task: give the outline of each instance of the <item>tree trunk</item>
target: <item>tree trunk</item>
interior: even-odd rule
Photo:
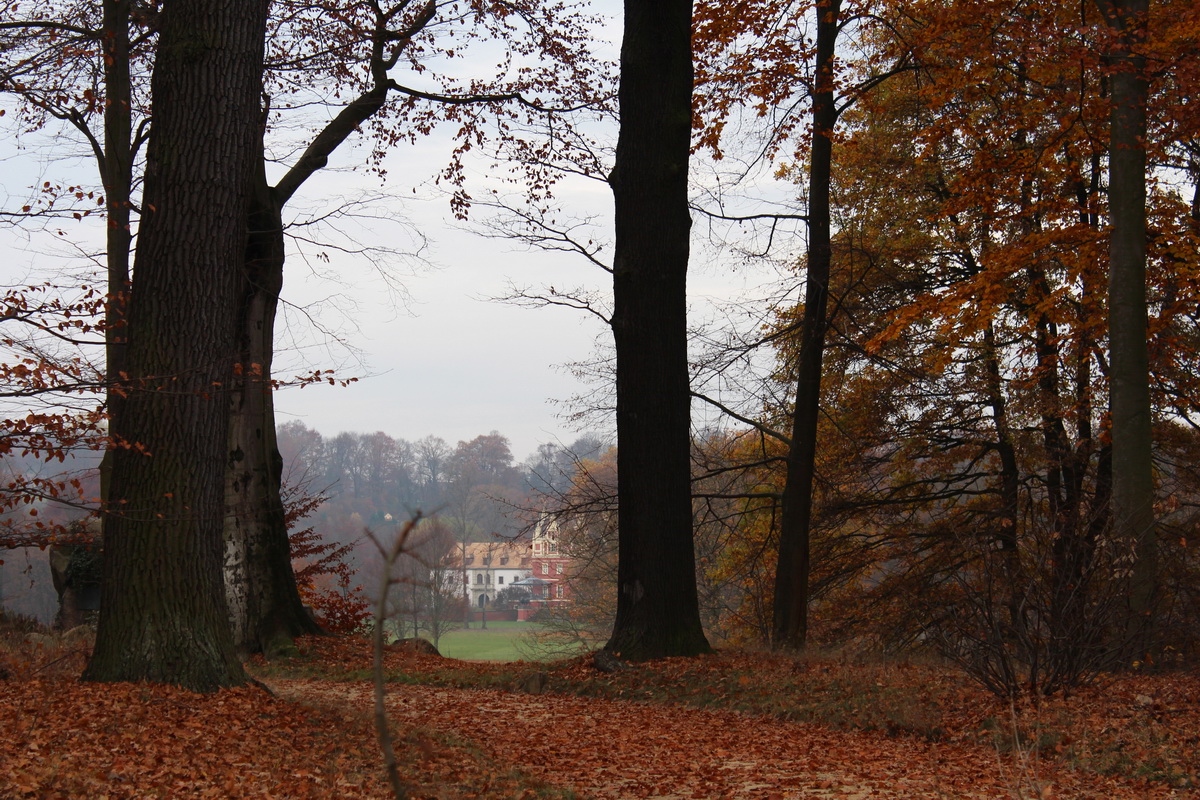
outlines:
[[[610,178],[615,200],[614,310],[612,324],[616,349],[619,527],[618,602],[614,629],[605,649],[632,659],[693,655],[710,651],[700,623],[696,585],[690,490],[690,406],[686,327],[686,280],[691,222],[687,202],[693,76],[691,54],[691,0],[626,0],[619,95],[621,122],[615,168]]]
[[[1110,399],[1112,438],[1112,523],[1115,540],[1130,551],[1134,564],[1128,599],[1129,629],[1135,655],[1140,655],[1152,644],[1151,621],[1156,590],[1157,548],[1153,503],[1152,434],[1147,339],[1146,262],[1146,106],[1149,90],[1144,58],[1136,51],[1145,38],[1149,0],[1096,0],[1116,40],[1109,53],[1111,101],[1109,208],[1111,217],[1109,287]]]
[[[111,431],[123,405],[123,392],[118,383],[126,370],[125,357],[126,330],[124,323],[130,275],[132,162],[133,158],[131,98],[132,89],[129,32],[130,0],[104,0],[102,11],[102,32],[105,51],[104,68],[105,103],[103,122],[103,153],[100,168],[107,210],[106,241],[107,299],[105,322],[107,392],[105,402]],[[111,447],[106,451],[101,464],[101,501],[107,501],[113,451]]]
[[[242,653],[264,652],[270,655],[288,649],[294,636],[322,631],[305,611],[295,582],[281,493],[282,459],[277,449],[272,387],[273,331],[283,279],[284,249],[281,208],[267,182],[261,148],[255,171],[244,276],[238,314],[239,366],[231,384],[229,459],[225,491],[228,510],[224,525],[226,594],[235,643]]]
[[[1020,476],[1001,374],[1000,355],[996,340],[994,324],[990,319],[984,331],[984,361],[988,403],[991,407],[996,436],[995,448],[1000,461],[1000,499],[997,521],[996,537],[1003,557],[1005,585],[1004,592],[1007,599],[1008,621],[1013,631],[1024,640],[1025,634],[1024,610],[1028,584],[1022,574],[1018,536]]]
[[[275,652],[288,649],[294,636],[322,631],[304,610],[295,581],[281,497],[282,461],[277,448],[271,377],[275,324],[285,260],[282,209],[304,182],[326,165],[328,156],[384,105],[389,87],[383,67],[386,21],[379,11],[371,61],[376,84],[342,109],[317,136],[274,188],[267,184],[260,128],[254,169],[244,281],[238,307],[238,340],[240,372],[232,380],[226,496],[230,511],[225,524],[225,586],[235,641],[241,652]],[[406,30],[411,37],[431,20],[437,6],[430,3]]]
[[[91,680],[169,682],[202,692],[246,681],[234,649],[222,587],[222,527],[228,432],[228,384],[237,350],[235,326],[245,251],[250,182],[255,156],[267,4],[266,0],[175,0],[164,9],[152,82],[154,129],[147,162],[143,217],[128,319],[128,368],[133,389],[117,422],[119,437],[138,446],[114,452],[110,512],[105,521],[104,587],[97,643],[84,677]]]
[[[832,158],[832,135],[836,120],[833,66],[841,0],[817,4],[816,90],[813,95],[813,127],[809,181],[808,244],[805,303],[802,321],[796,396],[781,513],[779,550],[776,569],[773,618],[773,645],[778,648],[802,649],[807,639],[812,503],[824,343],[828,325],[827,314],[831,260],[830,185]]]
[[[275,652],[288,649],[294,636],[322,631],[304,610],[295,581],[281,497],[282,462],[277,447],[271,382],[275,321],[282,284],[285,255],[282,219],[283,207],[306,180],[326,165],[327,157],[363,122],[383,107],[388,86],[378,84],[345,107],[320,133],[275,188],[267,184],[261,137],[254,174],[244,279],[238,317],[239,374],[234,379],[230,410],[229,470],[226,479],[226,493],[230,511],[225,523],[225,584],[235,641],[242,652]]]

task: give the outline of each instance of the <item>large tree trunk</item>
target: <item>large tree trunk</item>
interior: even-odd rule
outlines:
[[[294,636],[322,631],[304,610],[295,581],[281,495],[282,459],[277,449],[272,388],[273,331],[283,279],[284,243],[280,206],[267,182],[261,153],[255,171],[244,277],[238,315],[239,367],[231,385],[229,445],[230,463],[226,476],[225,559],[225,585],[235,643],[242,653],[265,652],[269,654],[288,649]]]
[[[782,501],[779,550],[776,569],[773,618],[773,645],[778,648],[801,649],[806,644],[808,616],[812,499],[824,345],[828,325],[827,314],[831,260],[830,184],[832,160],[832,137],[836,116],[833,68],[841,0],[817,4],[816,90],[813,95],[813,126],[809,182],[808,243],[805,302],[800,333],[801,338],[795,404]]]
[[[615,201],[614,312],[612,321],[617,359],[617,399],[619,528],[618,605],[613,632],[605,649],[633,659],[699,654],[710,650],[700,624],[696,585],[690,490],[690,406],[686,329],[686,280],[691,222],[687,202],[692,87],[691,0],[626,0],[619,97],[621,121],[615,168],[611,178]]]
[[[117,450],[113,462],[110,511],[105,520],[104,590],[96,647],[84,677],[90,680],[171,682],[201,692],[246,681],[235,652],[222,585],[222,527],[228,427],[228,382],[236,356],[235,320],[245,252],[250,179],[254,165],[267,0],[174,0],[164,8],[152,85],[154,129],[148,155],[143,214],[128,320],[128,368],[133,388],[117,421],[117,434],[139,448]]]
[[[1129,631],[1136,651],[1145,651],[1152,642],[1151,628],[1157,573],[1157,543],[1153,507],[1152,434],[1147,339],[1146,262],[1146,105],[1149,91],[1144,58],[1136,51],[1145,38],[1149,0],[1096,0],[1116,40],[1109,53],[1111,101],[1109,208],[1111,217],[1109,287],[1110,403],[1112,426],[1112,524],[1116,542],[1132,551],[1133,571],[1129,595]]]

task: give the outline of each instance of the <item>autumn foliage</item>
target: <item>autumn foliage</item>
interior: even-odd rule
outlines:
[[[81,465],[89,454],[104,449],[109,443],[100,395],[104,387],[103,371],[80,345],[102,343],[105,296],[89,286],[66,286],[44,283],[7,289],[0,298],[0,344],[5,355],[0,370],[3,404],[0,416],[0,456],[10,468],[0,490],[0,550],[16,547],[39,546],[88,538],[69,522],[98,508],[98,487]],[[74,507],[75,513],[61,514],[62,509]]]
[[[834,68],[838,97],[831,180],[834,226],[811,534],[811,642],[939,650],[999,694],[1052,693],[1135,663],[1188,661],[1198,640],[1194,502],[1200,487],[1193,466],[1196,358],[1197,185],[1194,123],[1178,113],[1194,97],[1198,26],[1193,3],[1152,3],[1144,53],[1152,89],[1145,146],[1153,174],[1148,184],[1149,356],[1156,429],[1157,604],[1152,621],[1129,622],[1134,566],[1144,561],[1132,543],[1114,536],[1106,283],[1109,254],[1109,83],[1115,69],[1113,34],[1096,6],[887,2],[840,3],[840,47]],[[814,73],[813,21],[829,6],[764,1],[698,9],[698,143],[720,160],[733,156],[765,160],[806,199]],[[719,623],[734,637],[763,640],[772,611],[769,567],[778,548],[787,440],[805,307],[785,298],[758,340],[774,349],[776,372],[758,379],[741,411],[730,442],[695,442],[712,477],[742,476],[718,492],[743,504],[724,513],[738,532],[702,572],[724,582],[727,602]],[[751,346],[737,338],[731,350],[712,356],[711,380],[722,383]],[[1154,648],[1130,648],[1126,632],[1146,622],[1157,632]],[[793,266],[797,279],[812,280],[810,260],[800,256]],[[738,149],[749,125],[756,131],[754,154]],[[783,220],[764,213],[774,242]]]
[[[301,527],[306,518],[329,499],[322,494],[310,495],[294,487],[284,487],[285,520],[289,533],[290,552],[298,590],[306,606],[310,607],[323,629],[335,634],[350,634],[361,630],[371,614],[370,603],[363,597],[362,586],[355,583],[355,571],[349,560],[354,545],[328,541],[322,538],[311,525]]]

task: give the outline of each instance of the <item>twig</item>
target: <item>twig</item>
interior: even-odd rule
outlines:
[[[375,709],[374,717],[378,740],[384,759],[384,764],[394,797],[398,800],[406,800],[408,793],[398,774],[396,757],[392,737],[389,729],[385,701],[383,660],[386,612],[386,604],[391,584],[393,568],[400,555],[404,553],[408,539],[422,517],[419,511],[405,523],[391,547],[385,552],[380,548],[384,556],[384,566],[374,620],[373,653],[373,666]]]

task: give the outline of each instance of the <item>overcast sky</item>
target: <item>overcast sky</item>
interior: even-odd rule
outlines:
[[[415,145],[397,144],[386,157],[387,185],[360,169],[366,154],[361,147],[339,150],[331,167],[306,184],[287,210],[309,209],[320,214],[363,191],[388,194],[374,209],[396,221],[377,218],[339,223],[341,248],[388,247],[405,253],[420,249],[419,258],[393,259],[386,277],[369,259],[334,248],[306,247],[309,257],[289,255],[283,297],[286,306],[278,326],[276,376],[283,379],[298,371],[333,368],[339,377],[359,379],[346,388],[324,385],[282,390],[275,400],[280,423],[296,419],[330,437],[341,431],[374,432],[415,440],[432,433],[453,443],[496,430],[509,437],[515,458],[523,459],[544,441],[571,442],[579,432],[564,420],[564,401],[589,390],[567,366],[591,358],[609,337],[603,323],[585,312],[560,308],[530,309],[492,301],[511,286],[610,289],[610,277],[576,255],[530,251],[514,242],[483,238],[452,219],[446,198],[434,190],[429,181],[447,158],[448,141],[435,135]],[[0,228],[0,256],[6,284],[49,278],[81,250],[99,251],[99,220],[65,225],[66,237],[28,240],[13,230]],[[15,149],[10,138],[0,142],[0,206],[19,204],[42,179],[95,183],[95,165],[88,160],[61,161],[66,142],[50,142],[42,149]],[[697,246],[688,282],[693,308],[702,317],[710,300],[733,297],[762,277],[730,270],[725,262]],[[555,197],[567,214],[598,217],[598,236],[609,237],[612,197],[606,185],[580,179],[560,184]],[[619,36],[616,0],[604,0],[593,5],[611,16],[612,23],[599,34],[614,42]],[[480,160],[471,165],[473,194],[481,197],[490,165]],[[304,235],[325,236],[324,232],[304,230]],[[616,126],[606,134],[615,142]]]
[[[334,255],[330,264],[316,264],[316,269],[340,274],[345,286],[317,277],[297,258],[289,266],[283,297],[289,305],[280,339],[286,348],[289,326],[307,343],[313,332],[298,309],[317,302],[321,320],[361,352],[361,360],[335,361],[347,352],[336,345],[303,350],[303,359],[281,352],[281,366],[300,362],[316,368],[335,364],[340,376],[362,376],[348,387],[316,386],[280,391],[276,400],[280,422],[295,418],[327,435],[344,430],[367,432],[378,430],[411,440],[434,433],[452,444],[496,429],[510,438],[515,457],[524,459],[540,442],[574,439],[555,401],[566,400],[586,389],[564,365],[589,358],[605,326],[586,312],[559,308],[529,309],[492,300],[509,293],[509,285],[605,286],[605,274],[576,257],[528,250],[514,242],[484,238],[454,221],[443,198],[406,202],[400,213],[429,238],[422,259],[400,262],[391,287],[365,259]],[[612,200],[587,187],[563,188],[561,198],[579,208],[588,203],[607,214]],[[404,174],[404,147],[389,157],[389,174]],[[384,225],[369,234],[393,232],[395,240],[407,242],[402,225]]]

